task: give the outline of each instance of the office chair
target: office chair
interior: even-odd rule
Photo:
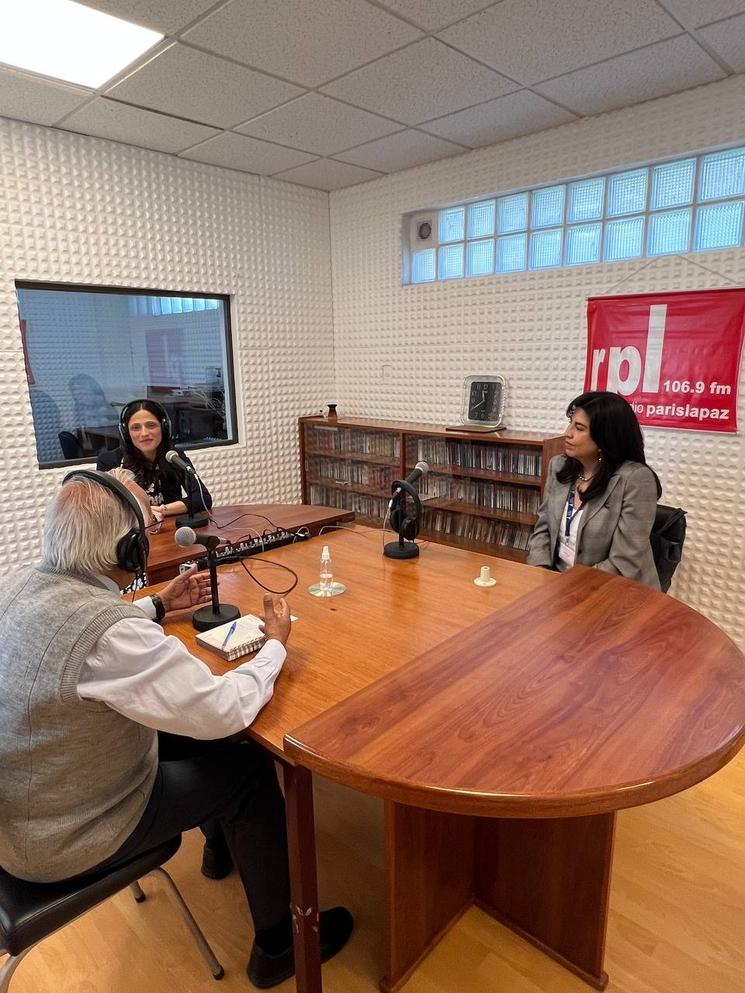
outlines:
[[[654,559],[662,592],[668,592],[673,575],[682,557],[682,550],[686,534],[686,512],[680,508],[675,508],[660,504],[657,507],[655,519],[650,538]]]
[[[138,880],[148,874],[157,873],[165,880],[197,945],[215,980],[223,978],[224,971],[169,874],[161,866],[178,851],[182,840],[179,835],[157,847],[136,856],[122,866],[55,883],[33,883],[19,879],[0,869],[0,954],[10,954],[9,958],[0,969],[0,993],[7,993],[14,972],[28,952],[42,940],[126,887],[130,887],[138,904],[146,899]]]
[[[62,430],[58,435],[60,445],[65,459],[71,459],[82,458],[85,454],[80,442],[73,432]]]

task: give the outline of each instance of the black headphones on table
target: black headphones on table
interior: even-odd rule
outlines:
[[[411,484],[405,480],[395,480],[392,485],[393,489],[399,488],[401,492],[393,499],[393,505],[390,511],[390,527],[405,541],[414,541],[419,531],[419,522],[422,508],[419,494]],[[409,514],[406,501],[406,493],[413,498],[413,515]]]
[[[125,572],[132,573],[139,578],[145,574],[149,545],[143,513],[139,503],[133,494],[121,483],[113,477],[104,472],[86,469],[79,469],[71,472],[62,480],[62,487],[68,482],[78,478],[91,480],[107,489],[135,514],[137,526],[130,529],[116,544],[117,566]]]
[[[127,425],[129,420],[138,410],[138,404],[148,403],[157,408],[158,412],[157,416],[161,427],[162,435],[162,442],[166,449],[171,448],[172,430],[172,424],[165,407],[156,401],[145,398],[129,401],[121,410],[119,420],[119,433],[123,442],[131,441]]]

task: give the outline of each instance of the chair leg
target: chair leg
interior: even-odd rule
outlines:
[[[12,977],[19,964],[35,945],[31,945],[16,956],[10,956],[0,970],[0,993],[7,993],[10,983]]]
[[[179,890],[167,871],[160,867],[152,870],[152,874],[158,873],[164,878],[195,941],[212,974],[213,978],[217,980],[222,979],[224,975],[224,970],[202,932],[182,896]],[[4,992],[0,988],[0,993]]]
[[[137,903],[141,903],[145,901],[146,895],[142,889],[138,881],[136,881],[130,884],[130,890],[132,891],[134,898]]]

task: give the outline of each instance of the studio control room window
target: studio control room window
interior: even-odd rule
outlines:
[[[189,449],[223,445],[237,441],[229,301],[227,296],[72,286],[17,281],[16,291],[39,466],[50,467],[83,460],[92,461],[100,450],[119,447],[119,413],[127,402],[141,397],[156,400],[167,409],[173,428],[173,441]]]

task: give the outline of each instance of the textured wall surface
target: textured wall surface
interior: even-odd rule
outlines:
[[[342,413],[446,422],[459,421],[464,376],[501,373],[508,381],[507,424],[514,429],[563,430],[565,404],[583,388],[586,334],[586,297],[594,295],[723,287],[745,284],[745,253],[743,249],[583,267],[410,286],[401,286],[401,215],[406,212],[738,142],[745,140],[745,77],[739,76],[677,95],[564,126],[331,194],[332,257],[337,397]],[[741,511],[745,480],[745,444],[742,436],[646,429],[648,460],[658,469],[664,486],[663,501],[688,509],[688,536],[683,563],[674,580],[673,594],[715,620],[745,648],[745,525]],[[745,421],[745,363],[740,386],[739,419]]]
[[[327,194],[114,143],[0,119],[0,489],[5,526],[0,537],[0,572],[30,561],[37,555],[43,507],[65,471],[38,469],[28,388],[25,377],[14,285],[15,278],[231,294],[240,444],[193,454],[218,502],[296,501],[300,499],[296,417],[316,410],[331,397],[334,383],[328,199]]]

